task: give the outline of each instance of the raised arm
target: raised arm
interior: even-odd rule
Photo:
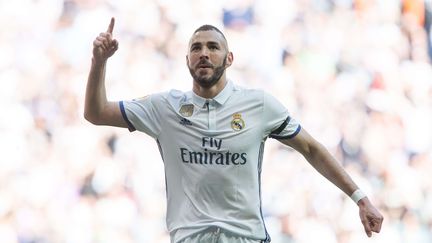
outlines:
[[[96,125],[107,125],[127,128],[127,122],[123,119],[118,102],[109,102],[106,96],[105,79],[106,65],[108,58],[112,56],[118,49],[118,42],[115,38],[114,40],[112,35],[115,22],[114,18],[112,18],[107,31],[100,33],[93,43],[93,55],[91,67],[86,88],[84,115],[85,119]]]
[[[317,141],[303,129],[294,138],[288,139],[281,139],[280,142],[293,148],[302,154],[306,159],[317,171],[334,184],[349,196],[352,196],[354,192],[358,190],[358,187],[344,169],[332,155],[328,151],[324,146]],[[359,207],[359,215],[367,235],[371,238],[372,232],[380,233],[383,217],[371,203],[367,197],[364,197],[359,200],[357,204]]]

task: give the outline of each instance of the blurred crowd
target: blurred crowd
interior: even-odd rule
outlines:
[[[239,85],[263,89],[276,96],[302,125],[334,154],[385,217],[382,233],[369,239],[364,232],[358,216],[357,206],[349,198],[321,176],[296,152],[271,139],[267,142],[262,177],[263,212],[268,230],[275,243],[361,243],[365,242],[432,243],[432,76],[432,0],[298,0],[294,1],[244,0],[203,1],[199,0],[63,0],[28,0],[12,1],[0,0],[0,243],[107,243],[170,242],[165,224],[166,203],[163,165],[156,144],[150,137],[138,132],[130,133],[126,129],[93,126],[83,119],[84,92],[91,60],[92,41],[100,33],[107,29],[111,15],[117,18],[113,36],[121,43],[118,52],[109,60],[106,85],[109,100],[122,100],[140,97],[150,93],[172,89],[189,90],[192,82],[185,60],[188,41],[193,31],[202,24],[211,23],[224,31],[234,55],[234,65],[228,69],[228,77]]]

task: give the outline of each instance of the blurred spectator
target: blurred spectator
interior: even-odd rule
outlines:
[[[252,2],[253,1],[243,0],[230,1],[230,5],[223,9],[223,23],[226,28],[239,29],[243,29],[254,24],[254,14]]]
[[[427,35],[427,42],[428,50],[430,61],[432,61],[432,1],[430,0],[425,0],[425,21],[424,25]]]

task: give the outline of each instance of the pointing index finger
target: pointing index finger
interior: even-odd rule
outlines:
[[[111,34],[113,33],[113,29],[114,27],[115,21],[114,17],[112,17],[110,23],[108,27],[107,32]]]

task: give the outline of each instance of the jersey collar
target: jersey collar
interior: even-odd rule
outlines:
[[[234,86],[232,82],[229,80],[228,79],[227,83],[223,89],[217,96],[209,100],[212,100],[221,105],[223,105],[228,99],[232,94],[234,90]],[[205,104],[208,99],[201,97],[197,95],[192,91],[192,99],[194,104],[200,107],[204,107]]]

